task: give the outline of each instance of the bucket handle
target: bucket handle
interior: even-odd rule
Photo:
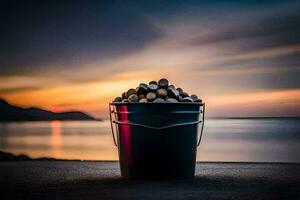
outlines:
[[[184,126],[197,124],[201,123],[201,129],[199,137],[197,142],[197,146],[199,146],[202,138],[202,136],[204,125],[205,104],[206,103],[203,103],[203,110],[202,119],[194,122],[188,122],[176,124],[174,124],[162,127],[155,127],[141,124],[129,122],[121,122],[117,120],[112,120],[112,113],[114,113],[111,108],[112,105],[109,105],[110,118],[110,122],[112,133],[113,138],[115,146],[117,146],[116,137],[114,132],[113,123],[115,124],[124,125],[129,125],[141,127],[152,129],[160,130],[175,127],[180,126]]]
[[[196,124],[203,122],[200,120],[194,122],[190,122],[174,124],[166,126],[160,127],[155,127],[141,124],[129,122],[123,122],[115,120],[113,120],[113,123],[121,125],[128,125],[142,127],[152,129],[159,130],[175,127],[180,126],[184,126]]]
[[[203,132],[204,124],[205,116],[204,118],[205,112],[205,103],[203,103],[203,107],[202,112],[203,110],[202,119],[201,128],[199,138],[197,144],[197,148],[199,146],[201,141]]]
[[[115,134],[114,132],[113,121],[115,120],[112,120],[112,115],[114,112],[115,111],[111,109],[112,105],[110,103],[109,106],[109,110],[110,122],[112,133],[113,139],[115,146],[118,146],[116,140]]]

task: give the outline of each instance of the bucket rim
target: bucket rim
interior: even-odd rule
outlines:
[[[137,102],[109,102],[109,105],[154,105],[158,104],[160,105],[162,104],[167,105],[165,104],[170,105],[198,105],[202,106],[206,103],[204,102],[175,102],[177,103],[169,102],[154,102],[156,103],[150,102],[145,103]]]

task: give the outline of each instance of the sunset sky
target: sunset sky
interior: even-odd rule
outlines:
[[[207,103],[207,112],[210,117],[225,116],[300,116],[300,1],[221,1],[210,1],[206,4],[202,1],[177,1],[42,1],[0,1],[0,96],[11,103],[27,107],[36,106],[54,111],[77,110],[85,111],[98,117],[107,117],[108,102],[129,88],[134,88],[141,82],[147,82],[165,77],[172,83],[181,87],[191,94],[195,93]]]

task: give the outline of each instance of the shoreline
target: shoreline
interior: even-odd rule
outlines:
[[[0,162],[12,162],[17,161],[15,162],[24,161],[57,161],[72,162],[76,161],[77,162],[119,162],[119,160],[89,160],[71,159],[60,159],[48,157],[31,158],[30,156],[24,154],[20,154],[16,155],[12,153],[8,152],[5,152],[0,150]],[[217,164],[215,163],[222,164],[272,164],[277,165],[275,164],[282,165],[287,165],[285,164],[292,165],[300,165],[300,162],[265,162],[247,161],[196,161],[196,163],[206,163]]]

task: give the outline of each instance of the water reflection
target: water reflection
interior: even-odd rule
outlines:
[[[214,161],[247,161],[292,162],[300,162],[300,124],[300,120],[265,119],[255,120],[251,119],[247,120],[232,120],[216,119],[212,120],[208,119],[206,122],[204,132],[201,143],[198,149],[197,160]],[[0,150],[18,154],[26,154],[34,158],[41,157],[52,157],[64,159],[110,160],[118,160],[118,149],[114,145],[110,128],[109,121],[53,121],[51,122],[32,122],[10,123],[0,123]]]
[[[53,155],[55,157],[61,157],[62,155],[61,149],[62,145],[61,129],[62,123],[61,121],[52,121],[50,122],[51,130],[51,143]]]

